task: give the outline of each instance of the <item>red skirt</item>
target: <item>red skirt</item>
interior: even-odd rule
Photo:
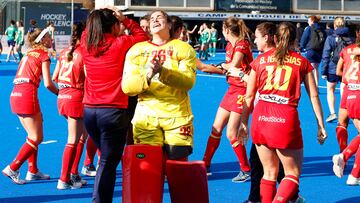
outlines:
[[[297,108],[293,106],[278,104],[262,101],[260,100],[256,106],[253,112],[251,124],[251,134],[253,142],[254,143],[268,146],[269,148],[288,149],[299,149],[303,148],[302,131],[301,131],[299,118]]]
[[[34,115],[40,112],[40,107],[38,97],[38,89],[34,84],[30,83],[22,83],[24,84],[19,84],[15,85],[12,92],[10,96],[10,103],[12,112],[17,114]]]
[[[343,92],[340,103],[340,108],[344,109],[348,108],[346,106],[348,91],[349,91],[347,85],[345,85],[343,91]]]
[[[245,97],[246,91],[246,87],[239,87],[232,85],[230,85],[222,100],[222,101],[219,106],[228,111],[236,112],[240,114],[242,113],[243,105]]]
[[[348,113],[349,118],[354,119],[360,119],[360,90],[348,90],[346,105]]]
[[[68,88],[64,88],[59,91],[58,100],[58,110],[60,115],[63,115],[67,117],[79,118],[83,118],[83,110],[84,106],[82,102],[84,94],[83,90],[82,89]]]

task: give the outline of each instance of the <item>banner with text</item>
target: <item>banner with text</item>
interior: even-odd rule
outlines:
[[[289,0],[228,0],[226,1],[215,1],[215,9],[219,11],[238,11],[243,13],[248,12],[263,13],[261,12],[268,13],[275,13],[273,12],[280,13],[278,12],[285,13],[290,13],[291,9],[291,1]]]

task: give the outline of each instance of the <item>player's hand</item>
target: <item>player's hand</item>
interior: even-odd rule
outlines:
[[[155,74],[160,73],[162,69],[162,62],[161,64],[160,60],[158,56],[155,56],[152,61],[151,60],[150,66],[147,71],[147,76],[148,80],[151,80]]]
[[[237,137],[240,143],[240,144],[245,145],[246,145],[246,144],[248,140],[248,126],[241,122],[240,125],[240,126]]]
[[[121,23],[124,19],[125,21],[125,16],[123,14],[119,9],[114,6],[108,6],[105,8],[107,8],[113,11],[113,14]]]
[[[328,138],[326,137],[328,137],[326,132],[324,128],[318,127],[317,138],[320,145],[324,144],[326,139]]]

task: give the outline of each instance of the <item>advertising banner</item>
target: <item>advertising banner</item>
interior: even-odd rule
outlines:
[[[291,1],[289,0],[229,0],[225,1],[215,1],[215,9],[218,11],[238,11],[244,13],[256,12],[265,13],[290,13],[291,9]]]

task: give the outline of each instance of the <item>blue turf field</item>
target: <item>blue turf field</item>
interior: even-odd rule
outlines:
[[[44,88],[42,83],[39,89],[39,97],[44,118],[44,140],[46,144],[42,144],[39,149],[39,167],[42,171],[50,174],[52,178],[48,181],[33,182],[23,185],[16,185],[0,174],[0,202],[91,202],[91,197],[94,178],[84,177],[90,183],[84,189],[60,191],[55,188],[60,174],[61,166],[61,159],[67,135],[67,127],[65,119],[59,116],[57,112],[56,97]],[[322,202],[326,203],[333,202],[344,203],[360,202],[360,187],[352,187],[345,184],[347,176],[350,172],[351,167],[346,168],[344,178],[340,179],[333,175],[331,157],[338,149],[335,133],[336,123],[327,123],[326,127],[329,137],[324,146],[317,145],[316,132],[317,128],[315,118],[312,112],[311,105],[304,88],[299,110],[305,146],[303,172],[300,181],[300,194],[310,203]],[[194,160],[202,159],[208,137],[217,108],[227,87],[225,77],[205,74],[199,72],[195,86],[191,91],[191,99],[194,116],[195,135],[194,152],[189,159]],[[1,170],[12,161],[25,139],[25,132],[17,118],[18,117],[10,112],[9,96],[13,86],[12,81],[17,69],[17,63],[11,62],[6,64],[2,55],[0,66],[0,100],[1,104],[0,113],[1,117],[0,124],[0,152],[2,156],[0,163]],[[242,183],[232,183],[231,179],[238,173],[239,167],[235,156],[227,139],[224,135],[220,146],[214,157],[212,167],[213,175],[209,177],[209,186],[210,202],[214,203],[223,202],[242,202],[247,198],[250,185],[250,182]],[[329,114],[326,99],[325,80],[320,80],[320,95],[325,116]],[[114,202],[121,202],[121,167],[119,167],[114,197]],[[207,62],[216,64],[224,60],[224,53],[219,53],[214,59]],[[355,127],[350,123],[349,130],[349,138],[353,138],[356,134]],[[170,202],[169,192],[165,183],[164,196],[164,202]],[[21,177],[24,178],[27,170],[27,163],[21,167]],[[55,66],[54,61],[51,66],[52,71]],[[339,98],[339,89],[335,95]],[[352,166],[353,158],[348,164]],[[250,141],[247,146],[249,152]],[[337,100],[337,107],[340,102]]]

